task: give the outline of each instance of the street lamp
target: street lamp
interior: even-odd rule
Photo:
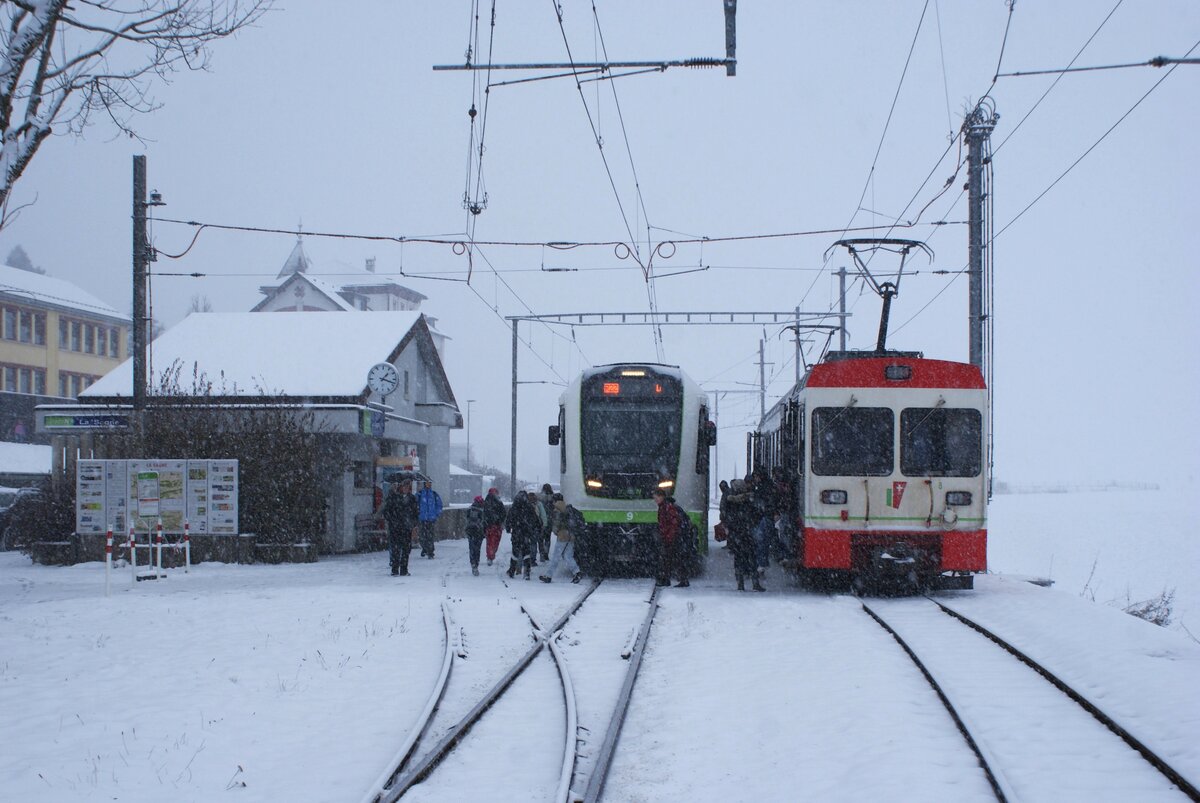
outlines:
[[[468,471],[472,470],[471,465],[470,436],[471,406],[477,400],[466,400],[467,409],[466,432],[466,443],[467,447],[466,454],[466,467]]]

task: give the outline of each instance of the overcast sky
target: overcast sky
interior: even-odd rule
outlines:
[[[1013,481],[1195,478],[1200,465],[1197,276],[1196,130],[1200,130],[1200,66],[1180,66],[1048,193],[1012,222],[1167,73],[1153,67],[1066,74],[1040,103],[1056,76],[1001,78],[991,87],[1010,11],[1002,0],[811,3],[742,1],[737,12],[738,71],[681,69],[584,85],[583,100],[570,77],[492,88],[482,167],[489,202],[474,231],[477,240],[527,242],[637,240],[643,262],[659,240],[833,230],[828,234],[661,247],[653,263],[657,275],[708,267],[652,283],[659,310],[828,310],[837,304],[836,268],[852,266],[843,254],[823,257],[844,226],[886,226],[896,218],[921,221],[890,236],[927,240],[937,258],[912,260],[893,307],[890,345],[956,361],[968,359],[967,313],[965,168],[939,198],[960,154],[956,145],[939,163],[964,113],[988,89],[1001,118],[994,132],[994,269],[996,477]],[[437,233],[463,237],[473,83],[487,76],[431,69],[465,61],[472,3],[279,2],[258,27],[217,45],[211,72],[182,75],[155,91],[164,108],[137,122],[142,144],[97,124],[83,140],[54,136],[16,187],[13,205],[35,201],[0,237],[0,258],[19,243],[51,275],[72,280],[120,309],[129,309],[131,156],[146,154],[150,182],[167,200],[157,217],[297,231],[418,237]],[[423,307],[449,337],[446,366],[461,407],[474,398],[471,440],[480,457],[506,468],[509,462],[510,338],[505,315],[649,310],[648,287],[637,264],[607,248],[479,247],[468,284],[466,259],[449,246],[311,237],[303,240],[317,275],[360,268],[366,261],[430,297]],[[1192,0],[1016,3],[1000,72],[1064,68],[1118,4],[1075,66],[1116,64],[1184,56],[1200,39],[1200,7]],[[598,29],[589,2],[562,0],[565,33],[575,60],[656,60],[725,55],[721,0],[597,0]],[[545,426],[554,420],[559,384],[590,364],[658,358],[649,328],[523,328],[521,379],[520,397],[521,467],[524,476],[548,476]],[[217,311],[249,311],[291,251],[296,236],[204,230],[185,257],[156,261],[155,273],[204,273],[203,278],[154,277],[154,316],[169,327],[185,316],[192,295],[206,295]],[[769,406],[795,380],[792,333],[771,327],[663,327],[663,357],[713,390],[747,390],[757,383],[759,340],[765,336]],[[493,63],[567,60],[553,2],[497,0]],[[758,417],[757,395],[733,392],[720,398],[721,474],[744,469],[744,433]],[[851,286],[851,347],[873,347],[881,304],[860,280]],[[195,229],[156,221],[153,242],[164,255],[186,251]],[[483,1],[479,62],[487,61],[490,5]],[[871,267],[885,273],[896,261],[884,254]],[[588,113],[604,144],[611,184]],[[530,75],[492,72],[493,83]],[[825,343],[813,335],[811,360]]]

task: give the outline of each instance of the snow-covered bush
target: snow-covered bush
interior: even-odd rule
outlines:
[[[1146,600],[1130,603],[1123,608],[1125,612],[1160,626],[1165,627],[1170,625],[1175,593],[1175,588],[1166,589],[1157,596]]]
[[[108,458],[186,459],[238,459],[240,531],[256,533],[259,542],[283,544],[320,542],[325,531],[326,495],[348,464],[348,458],[326,426],[317,422],[312,411],[281,395],[261,389],[253,396],[231,394],[194,369],[189,388],[183,385],[182,365],[178,361],[165,372],[159,386],[148,395],[146,410],[124,430],[96,436]]]

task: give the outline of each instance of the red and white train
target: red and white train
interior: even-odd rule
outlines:
[[[982,372],[974,365],[923,358],[919,353],[875,350],[868,352],[832,352],[764,416],[757,431],[750,434],[748,463],[770,472],[784,500],[781,507],[795,525],[791,546],[795,568],[806,581],[850,582],[859,590],[887,582],[934,588],[972,588],[973,574],[987,570],[987,504],[989,492],[988,397]]]

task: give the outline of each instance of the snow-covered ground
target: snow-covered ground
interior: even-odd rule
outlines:
[[[519,602],[548,623],[581,592],[580,585],[502,582],[497,566],[471,577],[462,541],[440,543],[435,560],[413,558],[411,578],[391,578],[382,553],[324,559],[316,564],[288,566],[204,565],[136,586],[120,571],[107,598],[100,563],[61,568],[34,566],[18,553],[0,553],[0,797],[5,800],[357,801],[383,769],[422,708],[440,667],[443,636],[441,602],[448,598],[471,654],[455,666],[446,702],[446,721],[454,722],[531,644]],[[800,592],[772,569],[766,595],[733,592],[727,551],[713,543],[709,573],[687,590],[665,590],[607,791],[608,800],[991,799],[986,781],[943,709],[894,642],[847,597]],[[1195,783],[1200,780],[1200,646],[1180,625],[1196,634],[1198,558],[1186,503],[1195,494],[1168,490],[995,497],[991,517],[991,577],[978,579],[976,591],[953,593],[954,604],[1030,650],[1169,757]],[[548,657],[471,735],[459,762],[462,780],[430,779],[413,799],[545,800],[556,776],[562,717],[561,692]],[[1162,629],[1129,616],[1110,603],[1156,596],[1164,587],[1176,589],[1176,624]],[[567,657],[586,676],[596,627],[568,627]],[[598,686],[580,696],[581,712],[600,739]],[[1127,799],[1120,786],[1097,777],[1092,799]],[[1054,799],[1055,774],[1044,774],[1042,794]],[[1054,578],[1049,590],[1023,582],[1028,576]],[[640,585],[628,583],[633,619]],[[471,739],[502,747],[470,752]]]

